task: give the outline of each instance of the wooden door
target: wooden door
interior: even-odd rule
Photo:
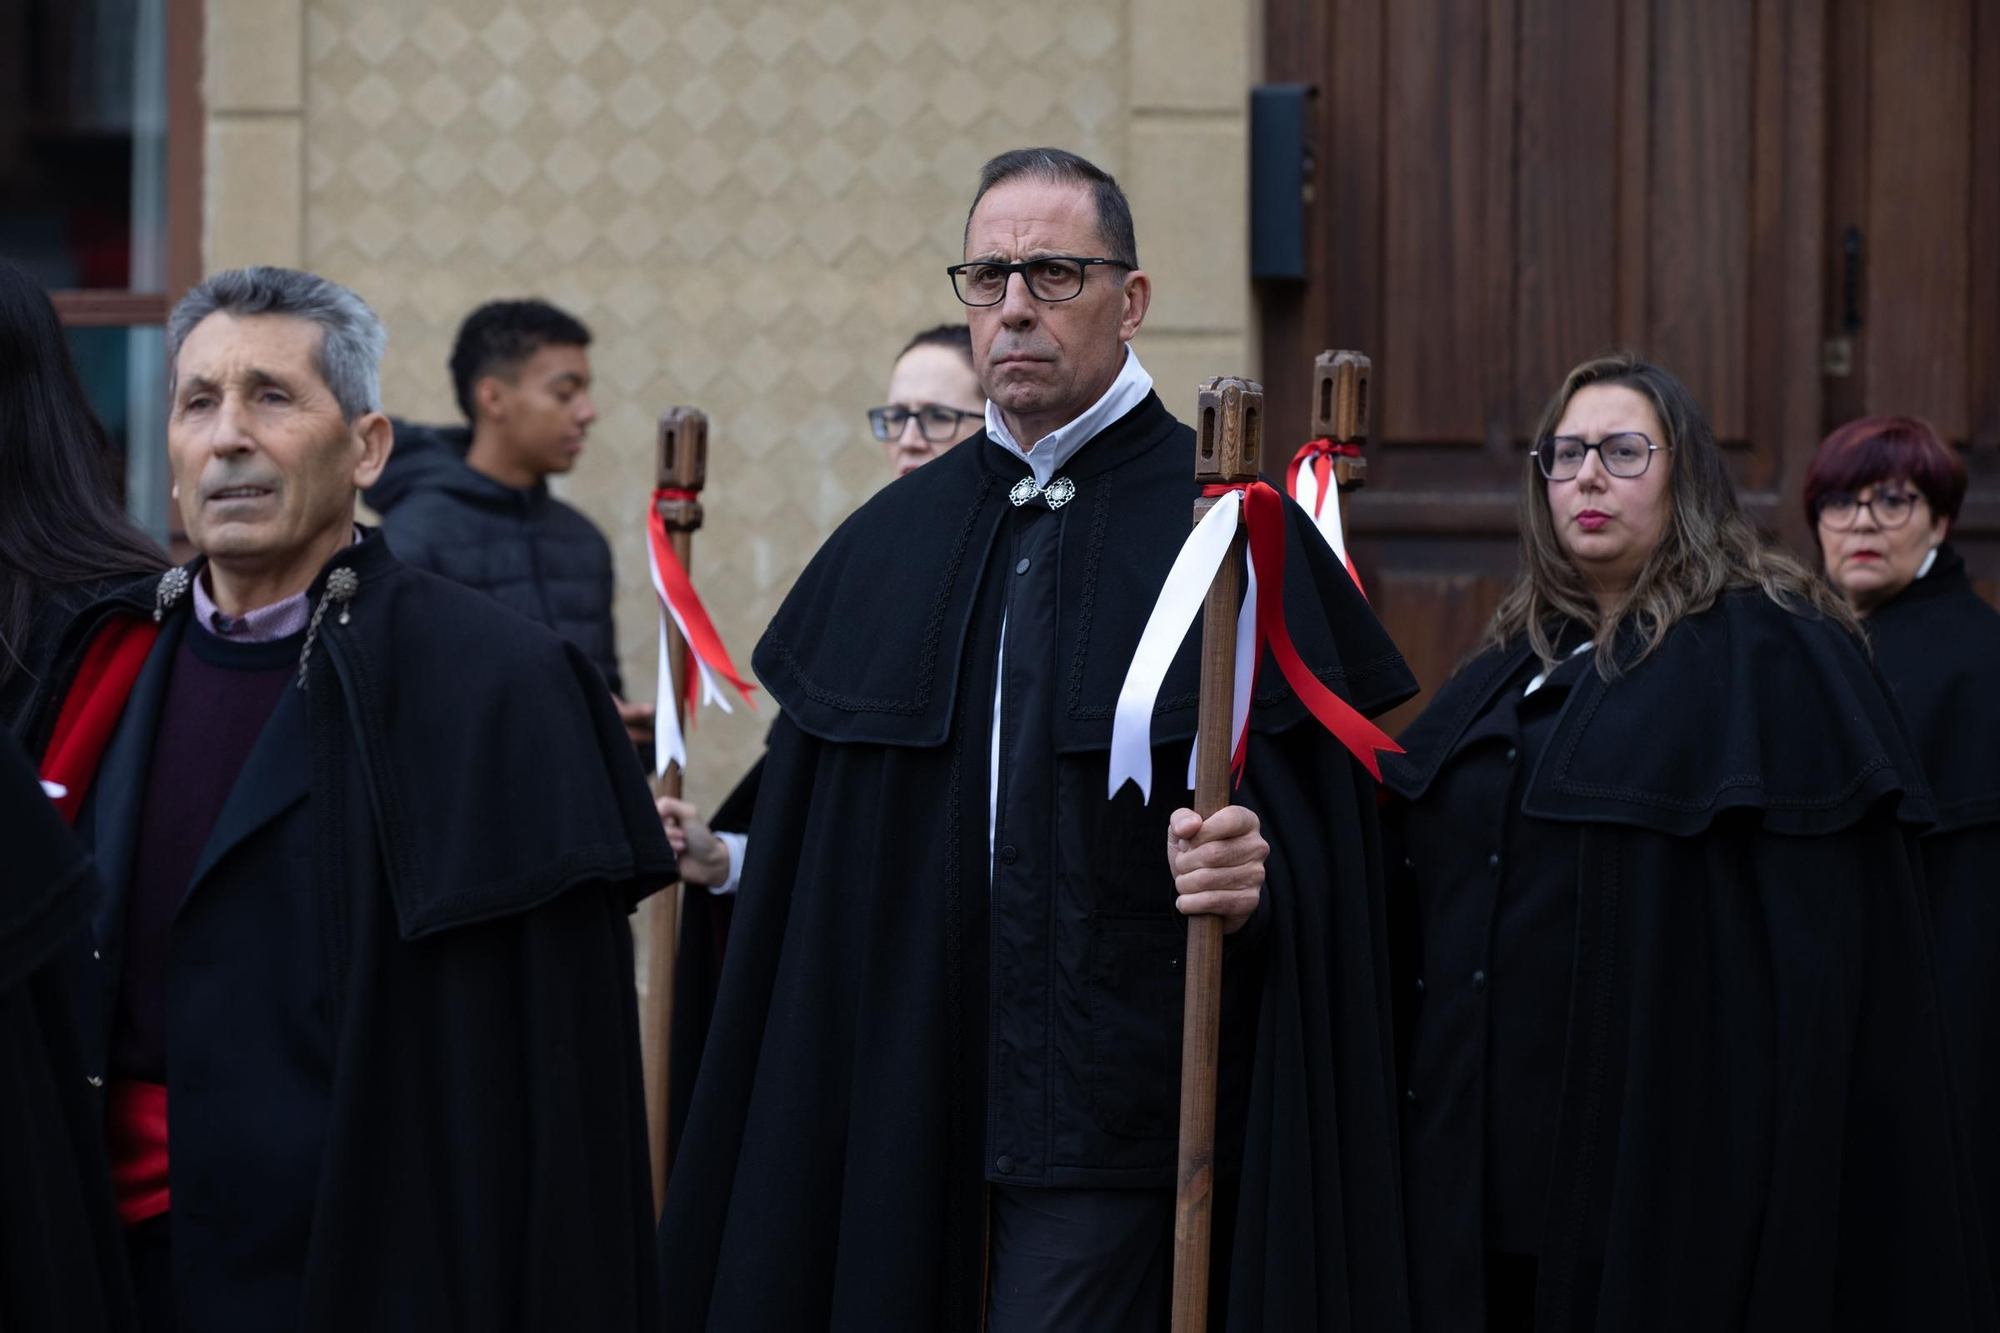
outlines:
[[[1370,483],[1352,505],[1355,557],[1379,612],[1428,688],[1470,650],[1517,565],[1515,512],[1533,420],[1570,365],[1609,345],[1632,345],[1681,374],[1706,408],[1751,511],[1773,532],[1804,543],[1797,498],[1806,463],[1828,424],[1827,355],[1828,307],[1832,136],[1849,132],[1830,113],[1831,61],[1849,49],[1835,38],[1850,2],[1880,11],[1929,6],[1926,0],[1267,0],[1267,79],[1317,85],[1309,279],[1259,288],[1265,378],[1275,424],[1295,401],[1304,433],[1312,356],[1327,346],[1363,349],[1376,361]],[[1932,49],[1951,46],[1966,69],[1966,88],[1931,118],[1955,124],[1968,155],[1992,133],[1973,127],[2000,76],[1971,79],[1971,50],[1990,61],[1993,0],[1941,0],[1962,10],[1960,26],[1904,31],[1893,58],[1869,46],[1881,75],[1922,67]],[[1925,381],[1977,421],[1978,358],[1994,355],[1975,328],[1976,283],[1994,280],[1969,229],[1953,253],[1966,288],[1958,374]],[[1880,344],[1905,325],[1870,322],[1864,384],[1881,386],[1902,373]],[[1907,214],[1883,207],[1870,253],[1917,246]],[[1970,229],[1992,187],[1959,179],[1959,227]],[[1866,280],[1880,284],[1912,285],[1878,260]]]

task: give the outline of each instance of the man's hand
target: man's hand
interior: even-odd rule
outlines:
[[[1204,820],[1187,807],[1174,811],[1169,824],[1168,861],[1175,880],[1178,910],[1186,915],[1211,914],[1224,918],[1224,934],[1234,934],[1247,922],[1259,904],[1269,846],[1260,835],[1258,816],[1244,807],[1227,806]]]
[[[614,694],[614,703],[634,746],[641,747],[653,742],[656,711],[655,705],[628,702]]]
[[[676,797],[657,797],[656,806],[664,829],[678,860],[682,882],[711,889],[725,884],[729,874],[729,849],[700,818],[695,806]]]

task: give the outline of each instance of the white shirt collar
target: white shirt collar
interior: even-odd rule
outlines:
[[[998,404],[989,399],[986,408],[986,429],[992,440],[1012,457],[1025,462],[1031,467],[1037,487],[1046,487],[1084,444],[1138,405],[1153,389],[1153,380],[1127,344],[1124,365],[1106,392],[1084,413],[1024,449],[1004,423]]]

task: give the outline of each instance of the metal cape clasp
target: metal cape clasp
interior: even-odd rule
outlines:
[[[1046,487],[1038,487],[1032,477],[1024,477],[1015,483],[1008,493],[1009,500],[1016,507],[1024,506],[1040,494],[1051,510],[1058,510],[1075,498],[1077,488],[1074,482],[1065,476],[1058,476]]]

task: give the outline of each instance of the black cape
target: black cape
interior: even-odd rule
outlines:
[[[2000,1275],[2000,1143],[1992,1129],[2000,1120],[2000,614],[1978,597],[1968,581],[1962,556],[1946,544],[1929,574],[1871,613],[1866,622],[1878,666],[1902,710],[1931,786],[1938,819],[1920,843],[1927,886],[1933,903],[1947,1028],[1992,1271]]]
[[[337,554],[308,591],[316,604],[335,566],[360,576],[354,600],[321,621],[308,672],[309,771],[293,777],[307,790],[319,849],[312,884],[325,903],[334,1073],[298,1330],[315,1333],[371,1328],[656,1329],[658,1305],[629,912],[638,899],[673,878],[674,863],[631,746],[596,671],[578,650],[471,591],[398,562],[377,532]],[[111,615],[151,615],[159,579],[152,577],[87,610],[67,636],[55,678],[71,681],[90,637]],[[57,692],[29,735],[39,748],[61,703]],[[192,597],[181,596],[167,616],[188,616]]]
[[[1026,472],[984,439],[966,444],[882,491],[828,540],[756,649],[757,673],[784,708],[764,765],[714,1025],[661,1222],[661,1267],[674,1329],[977,1330],[983,1311],[989,725],[1000,614],[997,544],[1008,488]],[[1358,764],[1311,720],[1268,659],[1259,677],[1246,778],[1235,799],[1259,812],[1270,843],[1262,983],[1240,1047],[1225,1042],[1223,1080],[1248,1086],[1235,1142],[1218,1142],[1218,1160],[1241,1165],[1219,1188],[1211,1310],[1214,1327],[1396,1330],[1406,1322],[1375,786]],[[1103,792],[1114,702],[1146,616],[1190,525],[1194,436],[1151,398],[1080,451],[1066,468],[1089,520],[1065,526],[1059,632],[1068,678],[1055,720],[1057,755],[1083,758]],[[1402,660],[1309,520],[1288,503],[1286,615],[1307,665],[1364,712],[1381,712],[1414,690]],[[1188,798],[1183,785],[1198,689],[1198,631],[1182,647],[1154,714],[1155,790],[1125,851],[1164,862],[1165,818]]]
[[[1992,1328],[1993,1312],[1947,1071],[1929,909],[1916,863],[1916,830],[1932,818],[1921,770],[1859,643],[1829,621],[1792,614],[1757,592],[1736,592],[1675,627],[1656,652],[1611,684],[1592,670],[1572,692],[1523,798],[1527,816],[1575,824],[1580,856],[1577,941],[1564,1078],[1536,1299],[1538,1330]],[[1385,783],[1403,800],[1424,793],[1458,736],[1530,654],[1525,643],[1486,652],[1461,669],[1402,738],[1408,756],[1384,761]],[[1413,1288],[1436,1257],[1411,1248]]]
[[[102,1129],[77,1044],[72,998],[54,963],[65,943],[86,930],[101,890],[87,855],[39,785],[33,770],[12,737],[0,732],[0,1333],[56,1329],[84,1333],[136,1328],[121,1228],[115,1209]]]

